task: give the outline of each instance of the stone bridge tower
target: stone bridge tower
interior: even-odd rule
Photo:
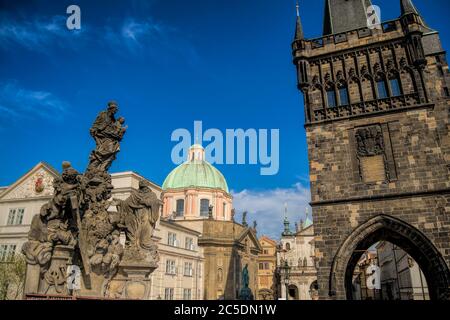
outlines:
[[[431,29],[410,0],[400,0],[400,18],[368,28],[367,15],[370,0],[327,0],[325,4],[324,35],[318,39],[305,39],[298,14],[294,41],[292,45],[294,62],[298,76],[298,88],[304,95],[305,124],[308,146],[318,277],[320,299],[352,299],[352,280],[353,270],[363,251],[380,240],[389,241],[401,247],[411,255],[424,272],[432,300],[449,298],[450,274],[450,199],[449,68],[437,31]]]

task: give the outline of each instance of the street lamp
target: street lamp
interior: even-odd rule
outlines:
[[[287,260],[285,260],[285,262],[283,266],[281,268],[283,269],[285,289],[286,295],[286,300],[289,300],[289,295],[288,288],[290,275],[290,271],[291,267],[289,265]]]

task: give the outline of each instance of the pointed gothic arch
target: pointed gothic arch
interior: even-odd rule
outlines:
[[[450,271],[441,254],[429,239],[420,231],[416,228],[399,219],[385,215],[379,215],[358,226],[347,238],[338,250],[333,260],[330,276],[329,289],[329,293],[330,297],[346,298],[352,301],[352,277],[354,269],[363,252],[376,242],[383,240],[388,241],[400,247],[406,252],[418,263],[424,274],[429,288],[430,298],[434,300],[440,299],[444,299],[449,296],[450,280]]]

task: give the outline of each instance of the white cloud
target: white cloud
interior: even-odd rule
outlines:
[[[46,91],[36,91],[23,88],[18,85],[17,81],[6,82],[0,83],[0,119],[5,118],[3,119],[13,120],[17,118],[34,118],[38,117],[57,120],[61,119],[67,111],[68,107],[67,103],[66,103],[51,93]]]
[[[259,236],[266,235],[278,240],[283,230],[284,210],[284,204],[286,203],[288,208],[288,212],[287,216],[291,223],[291,229],[294,230],[294,223],[299,221],[305,218],[305,209],[308,208],[310,213],[311,211],[309,204],[310,200],[310,190],[300,183],[296,183],[292,188],[280,188],[260,191],[254,190],[244,190],[240,192],[232,192],[234,198],[233,201],[236,212],[236,221],[241,222],[243,211],[248,211],[247,222],[251,225],[255,219],[258,224],[257,230]]]
[[[45,52],[49,45],[58,44],[65,47],[74,40],[72,36],[78,36],[82,34],[82,30],[68,30],[66,27],[66,17],[58,15],[48,18],[38,18],[28,21],[20,21],[8,19],[4,19],[0,25],[0,46],[4,48],[10,48],[15,45],[19,45],[28,49]]]
[[[199,60],[197,52],[186,33],[167,24],[148,17],[144,19],[136,19],[131,17],[125,18],[120,22],[94,26],[82,21],[80,30],[68,30],[66,26],[66,16],[57,15],[52,17],[35,17],[28,20],[18,20],[10,17],[6,17],[0,20],[0,48],[14,52],[18,45],[29,50],[47,54],[51,53],[54,47],[79,51],[90,45],[100,46],[102,50],[106,47],[111,48],[113,53],[124,56],[144,54],[151,54],[153,58],[161,59],[168,55],[177,55],[194,65]],[[174,41],[179,44],[174,46]]]

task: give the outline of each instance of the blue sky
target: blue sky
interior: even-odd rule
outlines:
[[[278,236],[282,229],[283,203],[288,202],[290,218],[299,220],[309,199],[308,165],[305,132],[303,128],[303,100],[296,88],[295,68],[292,64],[290,47],[295,25],[295,0],[246,0],[98,1],[0,1],[0,134],[1,140],[0,185],[9,185],[40,161],[45,161],[59,169],[62,161],[70,160],[74,167],[84,171],[89,153],[94,146],[88,131],[97,113],[112,99],[117,100],[129,127],[111,172],[134,170],[160,185],[172,169],[171,150],[175,144],[169,139],[173,130],[183,128],[193,131],[194,120],[202,120],[204,128],[280,129],[280,170],[276,176],[260,176],[260,166],[240,165],[218,165],[234,194],[237,211],[248,210],[250,220],[257,219],[261,233]],[[415,0],[416,4],[430,26],[440,31],[444,47],[449,48],[450,33],[447,20],[449,1]],[[321,36],[324,1],[300,1],[300,9],[306,37]],[[70,31],[65,27],[67,5],[79,4],[82,14],[80,31]],[[399,14],[399,1],[373,1],[382,7],[382,20],[396,18]]]

